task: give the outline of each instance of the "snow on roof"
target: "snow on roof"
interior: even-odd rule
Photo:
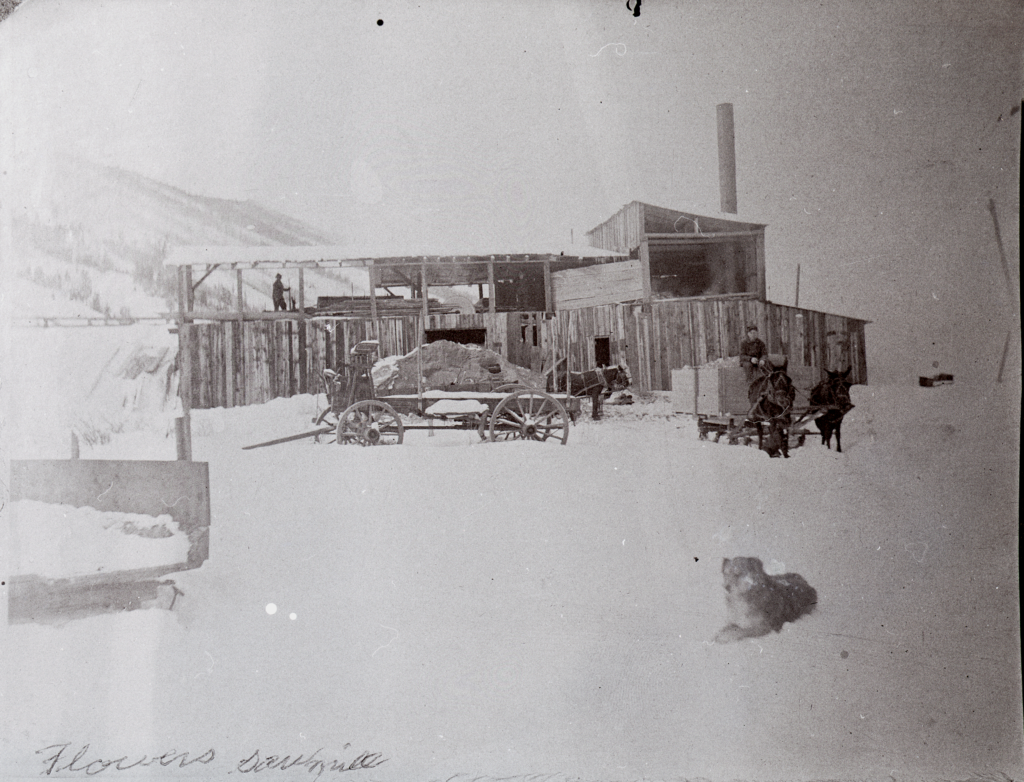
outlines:
[[[586,245],[573,244],[562,247],[542,247],[531,250],[487,248],[455,253],[437,248],[424,247],[402,253],[385,251],[379,249],[327,246],[180,246],[172,247],[164,263],[168,266],[235,264],[250,266],[267,265],[296,265],[335,264],[345,266],[369,266],[375,263],[418,263],[424,261],[437,263],[482,262],[490,259],[501,260],[508,258],[518,260],[555,257],[574,258],[626,258],[623,254]]]

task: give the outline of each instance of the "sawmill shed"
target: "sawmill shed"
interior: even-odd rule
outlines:
[[[187,405],[200,408],[258,403],[298,393],[315,393],[320,369],[339,365],[353,345],[364,339],[378,339],[381,356],[406,354],[422,343],[444,338],[483,345],[516,364],[542,372],[566,355],[574,371],[619,362],[628,366],[637,390],[670,390],[672,370],[737,355],[747,324],[757,324],[770,352],[787,354],[792,364],[829,369],[851,368],[854,382],[867,383],[865,320],[776,304],[765,298],[764,225],[682,212],[633,201],[587,234],[589,245],[531,253],[419,254],[369,258],[342,247],[174,247],[165,263],[178,269],[183,388],[191,390]],[[293,312],[256,312],[245,309],[241,276],[249,270],[298,269],[298,305]],[[369,297],[346,297],[307,306],[302,285],[304,269],[357,266],[369,274]],[[216,268],[234,270],[239,283],[234,311],[196,311],[192,306],[192,291]],[[475,288],[480,299],[476,313],[456,311],[429,297],[432,287]],[[408,298],[393,293],[400,288],[408,291]]]

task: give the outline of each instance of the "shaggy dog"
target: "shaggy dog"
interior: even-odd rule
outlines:
[[[779,632],[785,622],[792,622],[812,611],[817,601],[817,593],[800,574],[792,573],[775,576],[766,575],[760,559],[749,557],[724,558],[722,569],[730,623],[717,633],[714,641],[724,643],[767,634],[772,631]]]

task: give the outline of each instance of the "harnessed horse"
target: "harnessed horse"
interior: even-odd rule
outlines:
[[[814,421],[822,435],[822,443],[831,448],[832,433],[836,435],[837,451],[841,453],[841,424],[844,417],[854,406],[851,401],[849,390],[852,383],[848,380],[852,367],[843,372],[826,370],[827,377],[816,385],[811,391],[809,398],[811,407],[826,408],[825,412]]]
[[[765,358],[758,366],[759,373],[752,381],[749,388],[748,396],[751,406],[748,416],[749,421],[755,425],[758,435],[758,447],[768,452],[771,457],[776,457],[781,453],[785,458],[789,458],[788,445],[791,414],[796,394],[796,390],[785,370],[785,363],[777,367]],[[763,434],[763,423],[768,423],[768,437],[766,446]]]
[[[581,372],[569,372],[570,392],[573,396],[589,396],[592,401],[592,419],[599,420],[601,416],[602,399],[617,391],[623,390],[630,385],[629,371],[622,365],[607,366]],[[553,382],[549,375],[547,386],[547,392],[565,392],[566,388],[565,358],[556,365]]]

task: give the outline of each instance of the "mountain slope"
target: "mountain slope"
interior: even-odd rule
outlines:
[[[188,245],[260,246],[340,244],[337,237],[251,201],[237,201],[198,195],[127,170],[69,158],[58,161],[23,188],[12,193],[12,254],[5,270],[8,303],[15,317],[103,315],[126,317],[155,316],[177,306],[175,273],[162,265],[170,247]],[[306,275],[309,296],[366,292],[365,275],[336,270]],[[226,309],[234,306],[236,295],[234,274],[216,272],[196,290],[196,307]],[[272,274],[252,271],[244,277],[246,308],[263,309],[269,306]]]

